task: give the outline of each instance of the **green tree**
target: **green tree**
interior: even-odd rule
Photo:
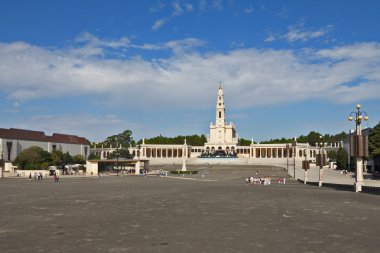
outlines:
[[[92,153],[88,156],[88,160],[99,160],[100,158],[101,157],[93,153]]]
[[[250,146],[252,142],[253,141],[242,138],[239,138],[239,144],[242,146]]]
[[[132,136],[132,131],[130,130],[126,130],[121,133],[107,137],[105,141],[100,144],[104,144],[106,146],[111,146],[116,147],[117,145],[125,148],[129,147],[133,139]]]
[[[51,165],[60,166],[63,162],[63,155],[62,151],[58,150],[56,150],[52,152],[51,157]]]
[[[348,166],[351,171],[356,171],[356,157],[352,157],[351,155],[350,160],[349,166]]]
[[[86,162],[85,158],[81,155],[77,154],[79,155],[75,155],[73,158],[73,162],[76,164],[85,164]]]
[[[336,150],[329,150],[327,153],[327,157],[331,160],[336,161],[338,157],[338,151]]]
[[[186,138],[186,142],[188,145],[195,146],[203,146],[207,141],[205,135],[199,135],[201,136],[194,134],[196,135],[190,135],[184,136],[180,135],[175,137],[165,137],[161,135],[152,138],[146,139],[145,138],[145,143],[148,144],[184,144]],[[142,144],[142,140],[138,140],[137,144]]]
[[[323,136],[319,133],[314,131],[311,131],[306,137],[307,141],[310,145],[314,146],[317,144],[315,143],[321,142],[321,140],[320,136]],[[325,141],[327,140],[323,139],[324,142],[327,142]]]
[[[23,169],[32,169],[37,168],[37,169],[41,168],[41,163],[45,162],[49,162],[50,158],[50,157],[49,153],[45,151],[41,148],[36,146],[32,146],[32,147],[26,149],[21,152],[16,158],[14,162],[14,164]]]
[[[374,158],[380,157],[380,121],[371,131],[369,134],[368,139],[368,147],[370,156],[371,156]]]
[[[265,144],[276,144],[291,143],[292,141],[292,139],[287,139],[283,137],[284,138],[278,139],[272,139],[268,141],[263,141],[260,143]]]
[[[128,149],[124,148],[125,149],[121,148],[123,149],[118,149],[118,150],[113,152],[109,154],[108,159],[114,159],[118,157],[119,158],[132,159],[133,157],[130,153]]]
[[[69,153],[70,152],[67,152],[63,154],[63,163],[66,164],[72,164],[74,163],[74,159],[73,158]]]
[[[345,170],[347,169],[348,161],[348,154],[346,150],[344,148],[340,147],[337,152],[337,156],[336,161],[337,169]]]

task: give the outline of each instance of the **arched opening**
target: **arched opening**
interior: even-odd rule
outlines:
[[[219,118],[221,118],[221,111],[219,111]]]

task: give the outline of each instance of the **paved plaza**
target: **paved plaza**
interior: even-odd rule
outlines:
[[[89,178],[61,177],[60,183],[54,183],[52,179],[40,181],[30,181],[26,179],[5,179],[0,181],[0,252],[311,252],[379,252],[380,221],[377,216],[380,212],[380,196],[336,190],[300,184],[290,178],[285,186],[274,182],[270,186],[246,185],[243,178],[251,173],[254,177],[255,169],[241,168],[232,172],[225,168],[214,168],[204,170],[205,178],[200,175],[170,177],[166,178],[155,176],[145,178],[141,176],[106,176],[101,179]],[[281,175],[281,170],[263,168],[258,171],[260,175]]]

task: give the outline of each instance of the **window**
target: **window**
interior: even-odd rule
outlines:
[[[219,118],[221,118],[221,111],[219,111]]]
[[[53,146],[52,144],[52,148],[53,152],[56,151],[57,145],[54,144]]]

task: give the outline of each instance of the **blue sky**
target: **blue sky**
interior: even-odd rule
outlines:
[[[0,113],[2,128],[21,128],[86,136],[91,141],[100,141],[110,135],[131,129],[135,139],[160,135],[171,136],[190,134],[208,134],[210,121],[214,121],[218,83],[222,80],[225,96],[227,119],[236,125],[239,136],[257,141],[273,138],[292,137],[314,131],[333,134],[354,128],[353,124],[347,121],[348,114],[355,109],[355,104],[360,103],[371,119],[363,125],[372,127],[379,122],[380,100],[380,18],[380,0],[325,1],[240,1],[234,0],[160,1],[38,1],[2,0],[0,4]]]

